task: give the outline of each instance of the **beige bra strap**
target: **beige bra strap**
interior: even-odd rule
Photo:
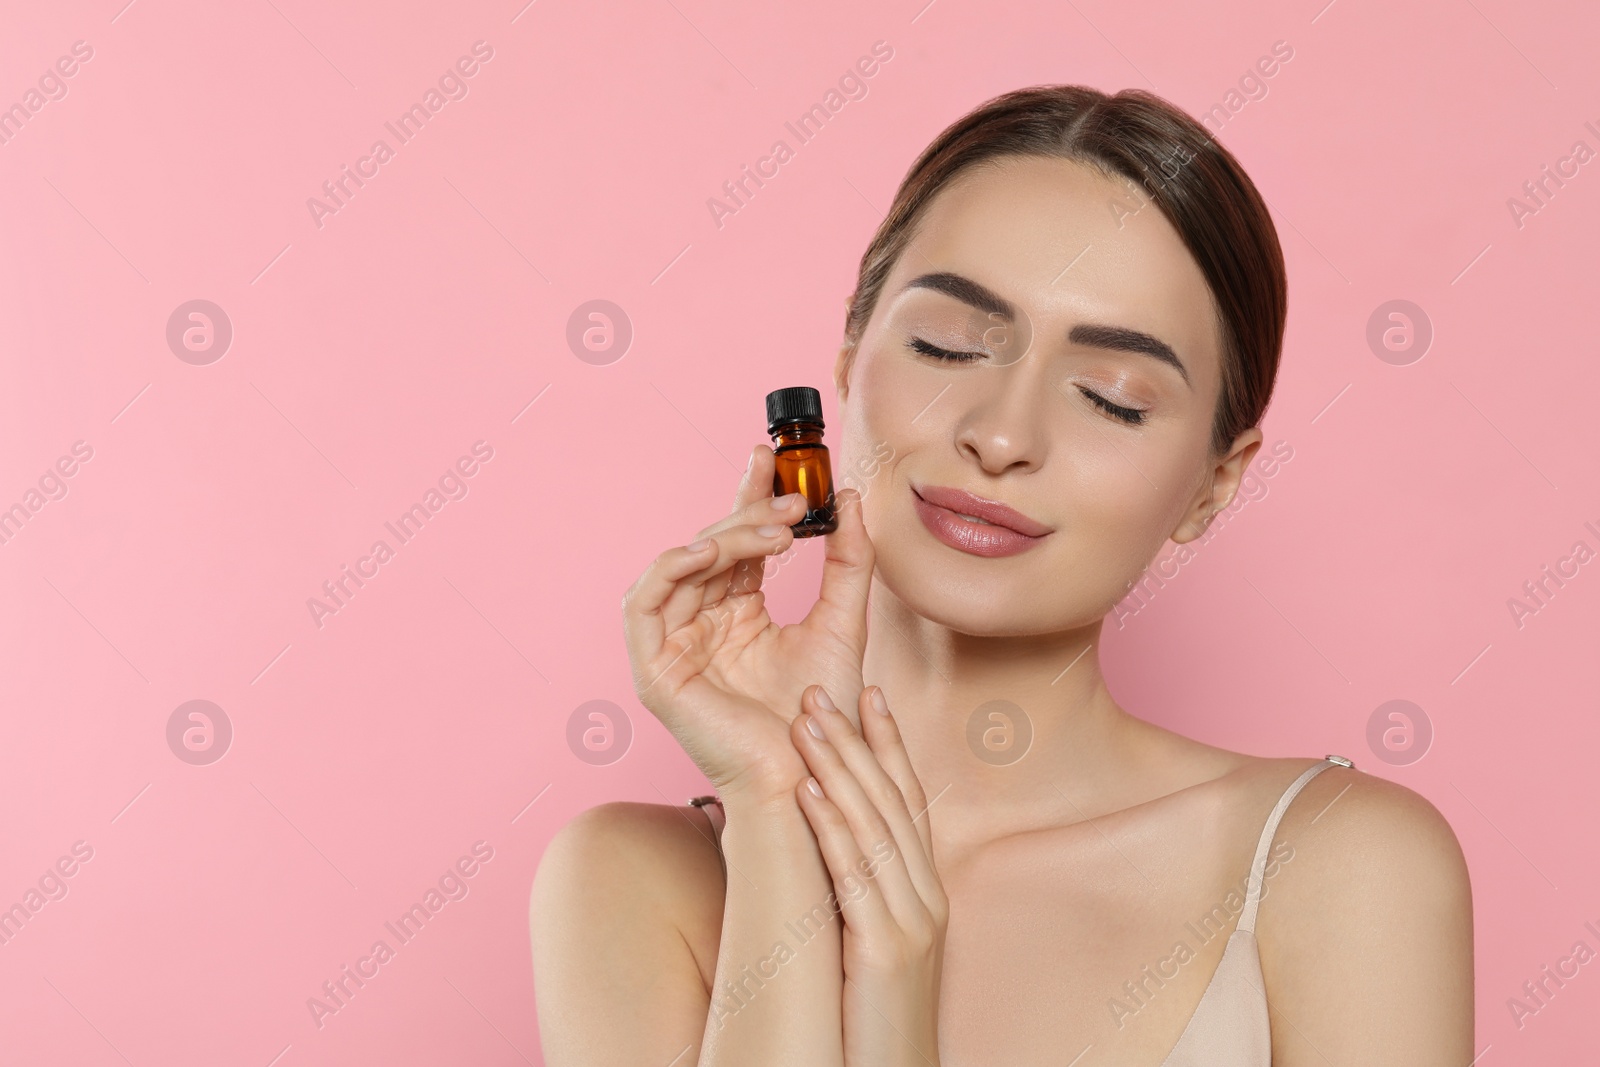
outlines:
[[[1302,788],[1320,773],[1334,766],[1353,768],[1354,764],[1343,756],[1329,755],[1320,762],[1306,769],[1285,791],[1270,814],[1260,837],[1253,861],[1247,885],[1246,902],[1237,926],[1238,930],[1253,931],[1260,899],[1264,884],[1266,858],[1276,829],[1286,809]]]
[[[714,837],[714,844],[718,850],[719,859],[723,859],[720,837],[725,823],[725,811],[719,798],[714,794],[689,798],[688,803],[692,806],[699,808],[707,817],[713,829]]]

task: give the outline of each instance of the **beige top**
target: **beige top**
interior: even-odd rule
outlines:
[[[1331,754],[1306,770],[1287,788],[1268,817],[1258,843],[1248,881],[1244,908],[1211,980],[1176,1045],[1162,1062],[1161,1067],[1214,1067],[1223,1063],[1233,1067],[1271,1067],[1271,1037],[1268,1009],[1257,944],[1253,930],[1264,882],[1265,864],[1275,830],[1290,802],[1313,777],[1333,766],[1354,767],[1350,760]]]
[[[1175,1046],[1162,1062],[1161,1067],[1271,1067],[1271,1037],[1269,1016],[1254,927],[1264,883],[1266,859],[1277,827],[1290,802],[1313,777],[1333,766],[1354,767],[1351,761],[1341,756],[1330,755],[1307,769],[1284,791],[1266,820],[1251,867],[1243,910],[1208,986]],[[720,803],[714,796],[702,796],[688,801],[706,812],[713,825],[720,853],[720,835],[724,819]]]

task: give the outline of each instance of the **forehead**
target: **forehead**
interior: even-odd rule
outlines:
[[[896,264],[885,294],[892,301],[908,280],[932,270],[962,273],[1024,309],[1039,332],[1062,338],[1072,323],[1091,322],[1123,326],[1153,334],[1170,344],[1201,382],[1218,366],[1217,317],[1204,276],[1175,229],[1138,184],[1119,177],[1111,179],[1087,165],[1057,158],[1008,157],[966,170],[942,189],[925,210],[915,234]],[[952,300],[929,292],[928,300]]]

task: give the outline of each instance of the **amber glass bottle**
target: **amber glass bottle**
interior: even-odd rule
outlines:
[[[803,518],[791,527],[797,538],[832,533],[837,527],[829,451],[822,442],[823,424],[820,395],[815,388],[801,386],[781,389],[768,394],[766,400],[768,431],[772,438],[775,460],[773,496],[801,493],[806,501],[807,511]]]

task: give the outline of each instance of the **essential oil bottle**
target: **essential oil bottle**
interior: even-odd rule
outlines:
[[[796,538],[816,536],[833,532],[837,527],[829,451],[822,441],[824,425],[819,391],[810,387],[801,386],[780,389],[766,395],[768,431],[772,438],[775,463],[773,496],[800,493],[806,501],[807,511],[803,518],[791,528]]]

